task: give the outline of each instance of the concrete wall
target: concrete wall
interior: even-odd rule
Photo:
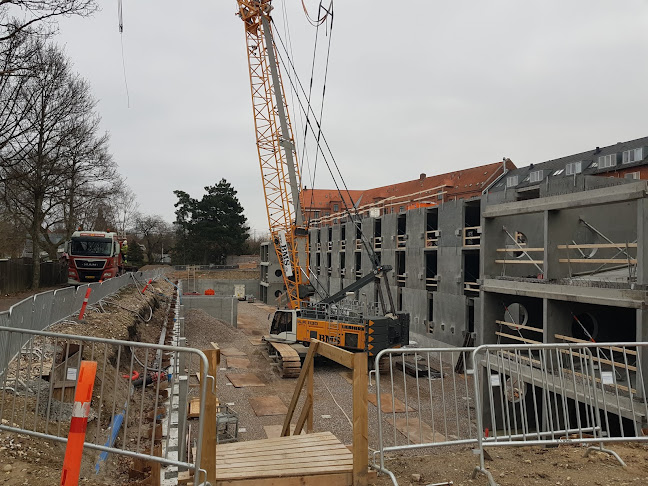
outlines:
[[[212,289],[214,290],[216,296],[234,296],[234,289],[236,285],[245,285],[245,295],[254,295],[255,299],[260,299],[259,286],[259,280],[255,279],[240,280],[234,279],[196,279],[196,291],[201,294],[204,294],[205,290]]]
[[[231,297],[207,296],[197,296],[183,295],[182,300],[185,310],[192,309],[202,309],[211,316],[221,320],[235,327],[237,326],[237,313],[238,299]]]

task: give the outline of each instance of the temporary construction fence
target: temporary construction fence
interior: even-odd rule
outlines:
[[[145,272],[130,273],[100,282],[65,288],[39,293],[29,297],[14,305],[7,311],[0,313],[0,326],[24,330],[44,330],[52,325],[76,314],[80,311],[87,289],[91,289],[89,304],[94,305],[109,296],[114,294],[126,286],[133,284],[142,287],[148,280],[158,278],[161,274],[159,269]],[[5,343],[0,335],[0,370],[4,370],[10,361],[26,342],[14,340],[10,343]]]
[[[384,465],[384,454],[392,452],[443,446],[472,445],[480,459],[474,473],[486,475],[491,486],[497,485],[484,463],[485,449],[489,447],[540,445],[574,443],[590,445],[594,449],[611,454],[623,465],[622,459],[613,451],[605,448],[603,444],[621,441],[647,441],[648,402],[644,391],[646,382],[642,369],[642,359],[646,359],[648,343],[557,343],[553,344],[491,345],[469,348],[389,349],[376,355],[376,363],[387,360],[391,364],[389,374],[376,377],[379,440],[373,467],[389,475],[396,485],[396,478]]]
[[[167,451],[178,446],[169,442],[172,434],[162,432],[178,425],[171,422],[171,416],[162,405],[171,389],[185,395],[171,398],[177,403],[187,403],[189,387],[173,387],[173,380],[178,372],[188,376],[197,373],[207,377],[208,364],[204,353],[195,349],[92,337],[0,327],[0,341],[6,353],[20,343],[25,343],[0,375],[0,430],[26,434],[39,438],[66,442],[73,413],[73,405],[78,371],[82,361],[95,361],[97,366],[93,397],[88,408],[88,424],[84,447],[97,452],[94,462],[95,474],[105,474],[110,465],[105,461],[110,453],[136,458],[149,464],[158,463],[200,471],[200,447],[191,460],[184,457],[171,457]],[[198,427],[194,428],[196,443],[201,443],[204,398],[209,380],[205,379],[198,385],[201,404]],[[186,441],[188,437],[176,434],[174,440]]]

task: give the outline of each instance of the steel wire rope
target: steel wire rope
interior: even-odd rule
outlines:
[[[365,250],[370,257],[373,269],[377,270],[379,265],[376,253],[368,243],[368,241],[356,219],[352,218],[355,227],[360,230],[362,237],[362,243]],[[340,196],[346,212],[350,216],[352,216],[338,183],[321,144],[316,145],[322,155],[322,157],[332,177],[337,191]],[[326,138],[322,130],[321,136],[321,140],[329,153],[340,179],[349,198],[352,201],[351,195],[330,147]],[[292,60],[288,57],[290,66],[295,73],[295,78],[303,94],[305,94],[305,90],[297,74]],[[304,106],[300,97],[297,97],[300,107],[303,111],[309,111],[315,114],[311,105],[307,104],[307,110]],[[288,67],[284,61],[279,51],[277,51],[278,59],[287,71]],[[277,34],[281,45],[287,53],[283,40],[279,34]],[[359,214],[354,203],[353,208],[356,217],[359,219]],[[314,136],[314,130],[311,124],[308,125]],[[316,119],[315,122],[321,129]],[[289,77],[290,81],[292,85],[292,79]],[[292,89],[296,89],[294,85]]]

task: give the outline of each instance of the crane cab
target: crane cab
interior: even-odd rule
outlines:
[[[297,339],[297,323],[299,311],[296,309],[277,309],[274,314],[270,331],[270,336],[274,339],[295,343]]]

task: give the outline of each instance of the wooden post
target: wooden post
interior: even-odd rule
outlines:
[[[214,392],[212,392],[212,382],[205,376],[200,378],[208,380],[206,384],[207,389],[205,399],[203,424],[201,467],[205,469],[207,474],[207,480],[215,485],[216,477],[216,452],[217,430],[217,398],[215,392],[215,382],[219,362],[220,350],[211,348],[203,351],[208,359],[208,375],[213,377],[214,381]]]
[[[352,445],[353,459],[353,486],[366,486],[368,479],[368,415],[367,378],[368,362],[366,353],[355,353],[353,356],[353,441]]]
[[[285,417],[283,427],[280,436],[283,437],[290,435],[290,424],[295,411],[300,394],[309,372],[309,367],[313,367],[313,360],[318,351],[319,341],[315,340],[311,340],[311,342],[299,376],[296,383],[292,399]]]
[[[315,366],[311,365],[308,371],[307,390],[307,396],[306,400],[310,405],[308,410],[307,423],[307,433],[313,433],[313,413],[314,395],[313,391],[314,385],[314,367]]]

